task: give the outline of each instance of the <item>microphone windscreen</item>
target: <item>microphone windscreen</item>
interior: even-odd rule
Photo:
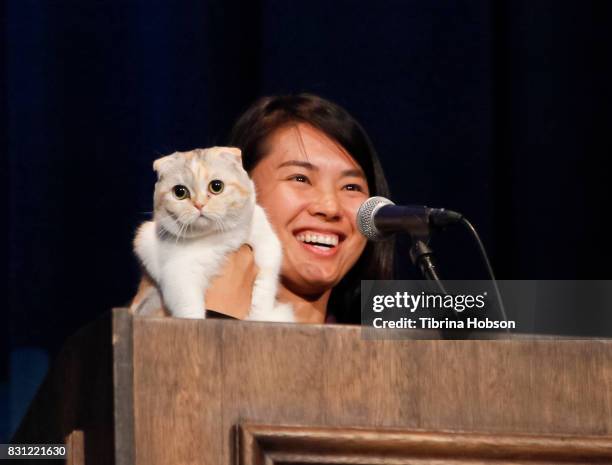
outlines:
[[[375,215],[377,210],[383,206],[388,205],[394,205],[394,203],[385,197],[375,196],[366,200],[358,209],[356,221],[359,231],[369,240],[376,241],[385,239],[387,236],[376,228],[375,223]]]

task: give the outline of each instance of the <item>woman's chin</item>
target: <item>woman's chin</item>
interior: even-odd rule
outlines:
[[[294,288],[298,293],[308,295],[319,295],[331,290],[338,282],[339,280],[335,274],[330,273],[323,269],[311,264],[307,264],[301,267],[299,275],[290,277],[287,281],[290,287]]]

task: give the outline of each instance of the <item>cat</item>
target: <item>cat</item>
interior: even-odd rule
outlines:
[[[183,318],[205,318],[205,291],[213,277],[218,274],[227,256],[246,243],[251,245],[258,270],[253,289],[251,306],[247,320],[294,322],[292,306],[275,302],[282,256],[281,245],[268,220],[262,207],[257,204],[254,184],[242,166],[241,151],[233,147],[213,147],[176,153],[154,160],[153,167],[158,176],[154,193],[154,221],[145,222],[138,228],[134,241],[134,250],[146,272],[158,286],[164,303],[172,316]]]

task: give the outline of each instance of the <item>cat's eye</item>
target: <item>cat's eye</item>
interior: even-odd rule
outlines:
[[[186,186],[181,185],[177,185],[173,187],[173,192],[174,194],[177,199],[182,200],[190,197],[190,193]]]
[[[219,194],[223,191],[224,187],[224,185],[223,181],[219,180],[212,180],[209,184],[208,188],[211,193],[215,194]]]

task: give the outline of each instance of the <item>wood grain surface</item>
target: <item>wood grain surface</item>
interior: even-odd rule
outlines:
[[[85,457],[84,436],[83,431],[79,430],[73,430],[68,436],[66,440],[67,452],[66,465],[81,465],[85,463]]]
[[[612,340],[557,340],[552,338],[497,341],[363,340],[358,327],[331,325],[291,325],[219,320],[186,320],[133,317],[133,367],[136,464],[198,463],[203,464],[236,462],[236,424],[256,424],[313,427],[388,429],[464,432],[469,434],[598,437],[607,444],[612,436]]]

